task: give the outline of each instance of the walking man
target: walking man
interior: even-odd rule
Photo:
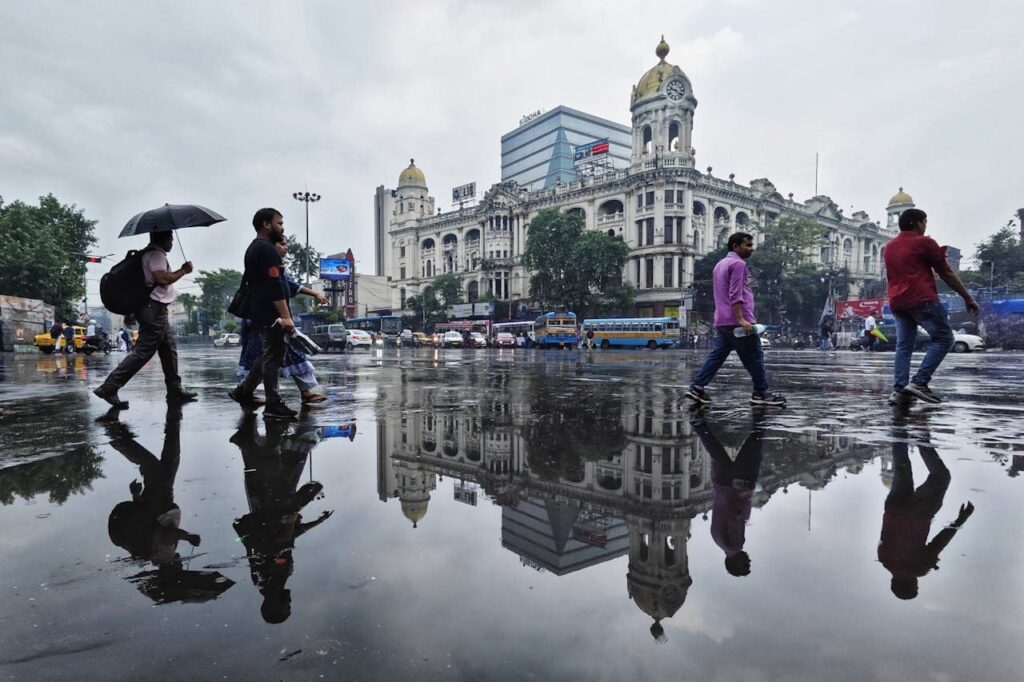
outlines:
[[[705,389],[732,352],[736,352],[754,382],[750,403],[757,405],[785,406],[786,398],[770,391],[764,364],[764,357],[759,337],[754,332],[754,297],[749,283],[750,275],[746,262],[755,251],[753,235],[740,232],[731,235],[727,243],[728,253],[715,267],[713,273],[713,289],[715,305],[714,322],[715,330],[710,351],[703,366],[694,378],[686,395],[700,405],[712,402]],[[736,336],[737,329],[742,329],[742,335]]]
[[[246,377],[229,393],[229,397],[243,405],[252,407],[260,404],[253,394],[256,388],[262,381],[266,397],[265,418],[294,418],[297,413],[285,404],[278,391],[280,370],[285,357],[286,343],[285,335],[295,330],[289,307],[289,292],[283,276],[284,266],[276,244],[284,241],[283,215],[274,208],[262,208],[255,213],[253,220],[256,237],[247,248],[244,259],[246,280],[250,291],[248,317],[252,324],[250,332],[261,336],[261,357],[253,366]]]
[[[900,233],[885,246],[884,256],[888,278],[888,293],[891,309],[896,320],[897,340],[894,363],[894,386],[888,402],[894,405],[905,403],[910,395],[932,403],[940,403],[942,399],[929,389],[929,381],[955,342],[946,311],[939,299],[934,274],[938,275],[947,285],[962,297],[970,314],[978,314],[978,305],[946,261],[945,248],[940,246],[930,237],[925,236],[927,216],[923,210],[909,209],[899,217]],[[911,381],[909,374],[912,356],[916,341],[918,325],[928,332],[931,340],[918,370]]]
[[[819,333],[819,346],[821,351],[829,351],[831,348],[832,324],[831,319],[828,315],[822,318]]]
[[[873,333],[877,326],[875,312],[870,312],[868,316],[864,321],[864,342],[866,347],[865,350],[869,352],[872,351],[877,339]]]
[[[167,257],[173,246],[174,235],[172,231],[150,233],[150,244],[142,255],[142,264],[146,285],[152,287],[148,301],[136,315],[140,324],[138,340],[131,352],[110,374],[101,386],[94,390],[94,394],[115,407],[127,408],[129,403],[118,398],[118,392],[156,353],[159,357],[164,376],[168,401],[181,403],[195,400],[197,393],[183,389],[178,371],[176,340],[168,315],[168,307],[174,300],[174,283],[193,271],[192,262],[186,261],[179,270],[171,271]]]

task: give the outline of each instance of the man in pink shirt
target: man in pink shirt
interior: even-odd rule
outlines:
[[[764,357],[759,337],[754,332],[754,297],[749,283],[750,275],[746,262],[755,250],[752,234],[739,232],[731,235],[727,243],[728,253],[715,267],[713,273],[713,290],[715,303],[714,324],[716,329],[711,349],[703,366],[694,378],[686,395],[699,405],[708,404],[712,401],[705,389],[732,352],[736,352],[753,381],[753,391],[750,402],[756,405],[785,406],[786,398],[770,391],[764,365]],[[741,328],[743,333],[737,337],[736,330]]]

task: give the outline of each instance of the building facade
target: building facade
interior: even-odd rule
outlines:
[[[629,127],[564,106],[559,106],[549,111],[524,117],[518,128],[501,136],[501,182],[515,182],[521,187],[531,191],[543,189],[580,179],[574,156],[574,149],[607,138],[609,151],[602,158],[607,159],[609,168],[626,168],[630,165],[632,132]]]
[[[762,240],[764,226],[781,217],[812,219],[828,229],[827,245],[809,258],[849,269],[855,295],[866,282],[881,278],[881,250],[896,230],[891,218],[899,207],[890,206],[890,219],[883,227],[861,210],[847,216],[832,198],[821,194],[801,202],[780,194],[770,180],[761,177],[745,185],[714,175],[711,167],[699,172],[692,137],[697,102],[691,83],[680,68],[665,61],[670,48],[663,40],[655,49],[659,61],[638,80],[631,93],[630,166],[536,190],[511,180],[493,185],[475,206],[437,214],[423,172],[413,163],[401,173],[396,190],[377,188],[378,242],[385,249],[379,261],[391,283],[393,308],[401,309],[407,296],[417,294],[437,275],[452,272],[463,277],[468,300],[491,292],[497,300],[528,301],[530,272],[520,264],[532,217],[546,207],[580,214],[588,230],[600,230],[624,240],[632,250],[622,278],[637,287],[634,315],[676,316],[692,284],[695,260],[714,250],[723,248],[730,232],[749,231]]]

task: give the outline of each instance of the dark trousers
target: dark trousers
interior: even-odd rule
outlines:
[[[101,388],[107,391],[116,390],[124,386],[155,354],[159,356],[168,392],[180,389],[181,381],[178,371],[176,340],[168,318],[167,305],[150,300],[137,315],[140,327],[138,340],[130,354],[111,372]]]
[[[951,474],[934,448],[922,444],[917,447],[928,472],[925,482],[915,489],[911,463],[908,452],[908,443],[892,443],[893,474],[890,491],[885,502],[885,510],[900,509],[913,512],[918,517],[932,519],[942,507],[944,497],[951,480]]]
[[[238,386],[239,392],[246,396],[251,396],[259,384],[263,383],[268,404],[282,401],[278,390],[280,370],[284,359],[286,345],[283,329],[280,325],[251,328],[250,333],[257,333],[261,335],[262,349],[261,361],[254,364],[248,374]]]
[[[716,327],[711,349],[702,367],[694,378],[691,385],[703,389],[708,385],[734,349],[752,378],[754,391],[758,393],[767,393],[769,389],[760,338],[756,335],[738,337],[734,335],[735,326]]]

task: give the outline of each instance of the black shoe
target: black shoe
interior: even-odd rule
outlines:
[[[101,386],[93,391],[93,394],[107,402],[113,407],[119,409],[126,409],[129,407],[129,403],[120,399],[117,394],[116,390],[111,391],[106,390]]]
[[[687,391],[686,396],[697,403],[704,405],[709,404],[712,402],[710,395],[702,388],[691,386],[689,390]]]
[[[761,393],[755,393],[752,394],[750,401],[752,405],[777,406],[785,406],[787,403],[787,399],[783,396],[771,392]]]
[[[942,402],[941,398],[932,392],[928,386],[910,382],[904,389],[904,393],[912,395],[925,401],[930,403],[937,404]]]
[[[264,418],[283,419],[295,419],[298,413],[294,410],[290,409],[284,402],[268,402],[264,410]]]
[[[888,398],[888,404],[892,406],[903,406],[908,405],[913,401],[914,396],[908,393],[901,391],[893,391]]]
[[[229,397],[243,406],[253,408],[260,406],[262,402],[257,400],[252,394],[244,394],[237,387],[228,392]]]
[[[167,401],[170,403],[185,403],[195,401],[199,393],[179,388],[175,389],[169,390],[167,394]]]

